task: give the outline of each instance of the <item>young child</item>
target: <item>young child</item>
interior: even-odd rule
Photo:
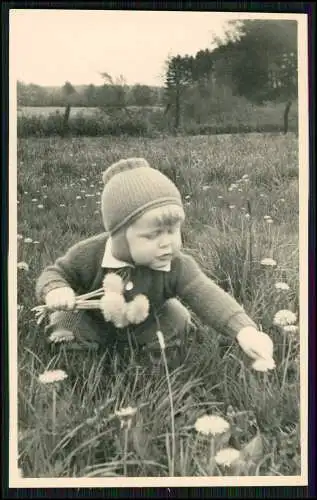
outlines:
[[[131,158],[114,163],[103,174],[104,186],[101,205],[103,222],[106,231],[75,244],[53,264],[45,268],[36,283],[36,292],[39,302],[44,302],[53,311],[46,331],[49,336],[54,332],[62,337],[71,332],[78,343],[94,342],[106,346],[114,341],[127,342],[127,328],[138,345],[149,351],[160,349],[156,331],[161,329],[166,343],[181,342],[190,322],[190,314],[187,307],[192,311],[206,324],[236,339],[243,350],[254,360],[271,359],[273,354],[273,343],[268,335],[258,330],[255,324],[236,301],[204,274],[193,258],[182,251],[181,227],[185,217],[181,196],[173,182],[142,158]],[[149,309],[147,318],[140,323],[119,328],[105,319],[100,310],[74,310],[76,296],[102,288],[105,276],[110,273],[120,274],[124,283],[124,299],[129,302],[140,293],[148,298]]]

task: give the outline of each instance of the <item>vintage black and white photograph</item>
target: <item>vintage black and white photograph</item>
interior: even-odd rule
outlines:
[[[231,12],[35,9],[10,9],[10,253],[9,257],[10,325],[10,482],[13,487],[76,487],[149,485],[178,486],[307,485],[307,396],[308,314],[306,249],[308,236],[308,122],[307,15]]]

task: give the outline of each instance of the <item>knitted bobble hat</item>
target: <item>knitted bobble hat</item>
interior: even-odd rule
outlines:
[[[166,176],[158,170],[151,167],[145,159],[141,158],[130,158],[121,160],[110,167],[103,174],[103,180],[105,185],[103,190],[101,207],[103,220],[106,231],[113,235],[124,227],[126,227],[148,210],[161,206],[173,204],[183,207],[180,192],[172,181]]]
[[[103,221],[106,231],[111,235],[113,255],[117,258],[128,262],[132,262],[128,243],[126,239],[126,231],[127,227],[146,212],[151,209],[172,204],[175,204],[183,208],[180,192],[172,181],[158,170],[151,167],[145,159],[141,158],[127,158],[119,161],[108,168],[103,174],[104,187],[101,200],[101,208]]]

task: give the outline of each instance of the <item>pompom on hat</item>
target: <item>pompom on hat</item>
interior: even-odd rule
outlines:
[[[127,158],[119,161],[108,168],[103,174],[104,187],[101,202],[101,207],[103,220],[106,231],[113,236],[122,229],[127,227],[148,210],[161,206],[173,204],[183,207],[181,196],[179,191],[173,182],[166,176],[158,170],[151,167],[145,159],[141,158]]]

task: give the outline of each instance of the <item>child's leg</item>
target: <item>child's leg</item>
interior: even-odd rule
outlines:
[[[105,328],[101,328],[103,326],[84,310],[80,310],[76,311],[56,311],[50,315],[50,324],[45,328],[45,332],[48,337],[52,336],[56,338],[66,336],[73,336],[73,341],[68,343],[70,348],[96,348],[101,344],[105,344]]]
[[[180,300],[174,299],[169,299],[158,313],[158,323],[154,321],[145,328],[144,330],[137,334],[136,339],[138,343],[143,345],[143,349],[152,354],[151,357],[160,358],[161,354],[160,347],[156,333],[158,329],[163,333],[167,356],[176,353],[181,363],[185,356],[185,344],[186,338],[191,326],[191,317],[187,308],[181,304]]]

